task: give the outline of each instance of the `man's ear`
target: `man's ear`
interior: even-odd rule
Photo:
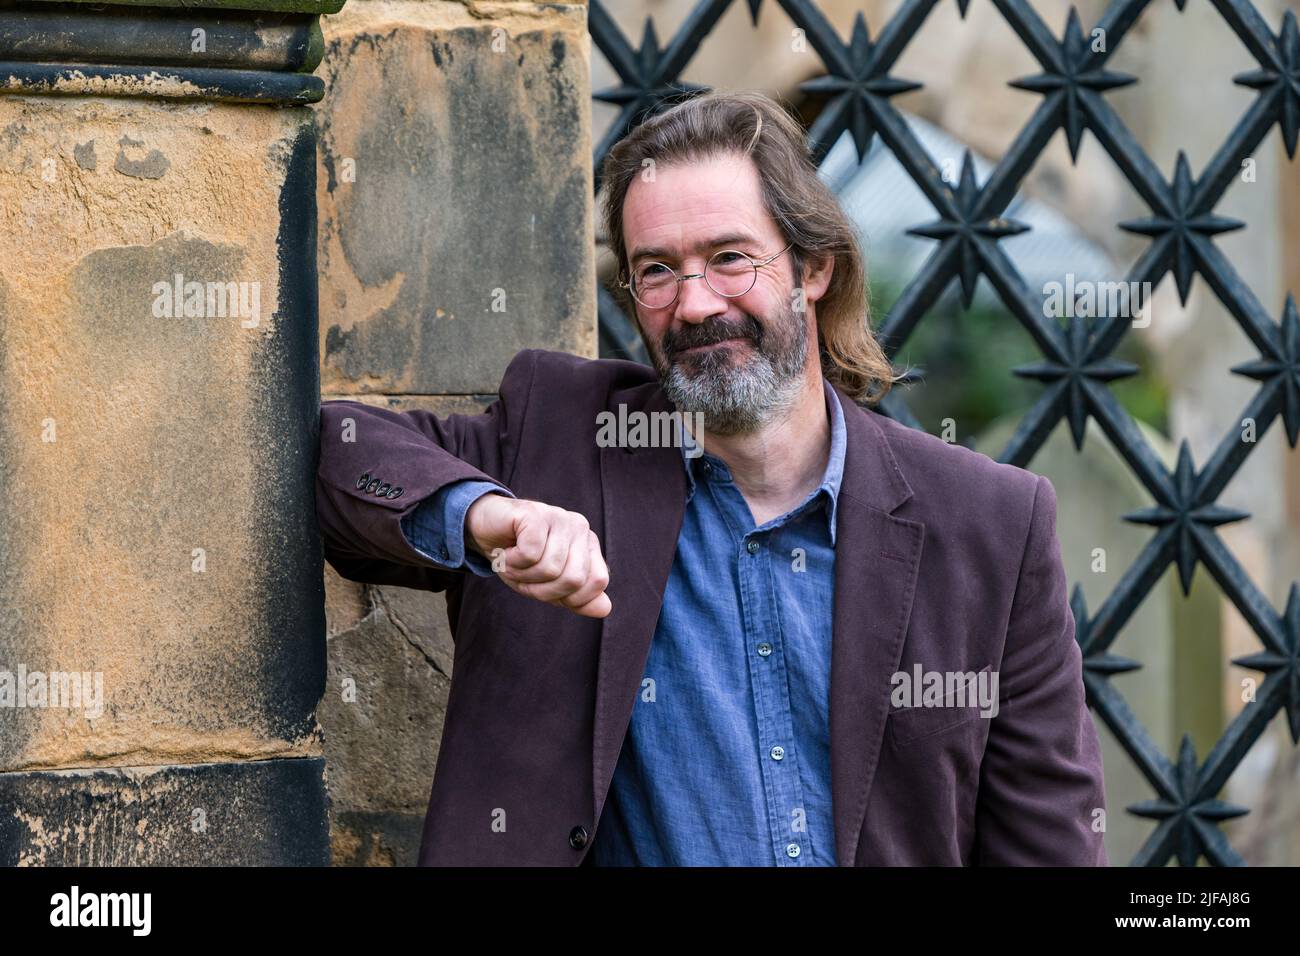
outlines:
[[[826,256],[818,259],[804,259],[803,268],[804,288],[807,301],[816,302],[825,295],[832,277],[834,265],[834,256]]]

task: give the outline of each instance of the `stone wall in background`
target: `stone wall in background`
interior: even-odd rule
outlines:
[[[201,13],[172,0],[147,3],[74,5],[54,11],[5,5],[0,14],[0,388],[0,665],[8,686],[0,718],[0,865],[318,865],[328,860],[325,766],[315,712],[325,681],[320,543],[313,513],[313,457],[317,442],[315,132],[308,104],[319,97],[317,12],[342,2],[207,0]]]
[[[545,348],[596,356],[590,114],[589,45],[584,4],[357,0],[324,23],[326,96],[317,113],[320,142],[318,179],[321,397],[356,399],[399,410],[421,408],[440,414],[482,411],[490,404],[509,360],[522,348]],[[414,865],[435,765],[453,662],[443,596],[407,589],[358,585],[326,570],[329,676],[321,711],[332,803],[331,840],[335,864]],[[356,701],[343,699],[347,679],[355,683]]]

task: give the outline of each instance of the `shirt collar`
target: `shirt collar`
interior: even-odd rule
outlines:
[[[826,512],[831,544],[835,544],[837,502],[842,479],[846,448],[846,432],[843,410],[837,394],[829,382],[823,379],[824,392],[831,427],[830,450],[826,469],[821,484],[810,494],[809,499],[824,494],[827,500]],[[696,470],[704,461],[728,474],[725,462],[701,448],[687,430],[682,428],[678,419],[679,444],[687,479],[687,503],[692,499],[696,486]]]

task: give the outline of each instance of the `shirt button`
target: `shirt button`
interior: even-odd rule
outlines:
[[[746,546],[749,554],[756,554],[760,549],[760,545],[758,541],[751,539]]]
[[[778,745],[771,748],[770,754],[773,759],[779,761],[783,759],[784,755],[784,748]]]
[[[757,645],[757,651],[760,656],[766,658],[771,654],[773,649],[771,643],[764,642]]]
[[[799,845],[795,843],[791,843],[787,845],[786,850],[787,856],[793,859],[798,857],[801,851]]]

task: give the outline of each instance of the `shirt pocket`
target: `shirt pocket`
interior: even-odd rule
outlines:
[[[976,673],[976,682],[966,689],[958,688],[944,698],[942,705],[918,706],[903,708],[890,707],[887,720],[889,732],[895,744],[902,745],[933,736],[958,727],[963,727],[980,719],[983,708],[979,700],[980,677],[993,669],[991,663]],[[957,705],[964,693],[963,707]],[[986,676],[981,679],[986,682],[990,679]]]

